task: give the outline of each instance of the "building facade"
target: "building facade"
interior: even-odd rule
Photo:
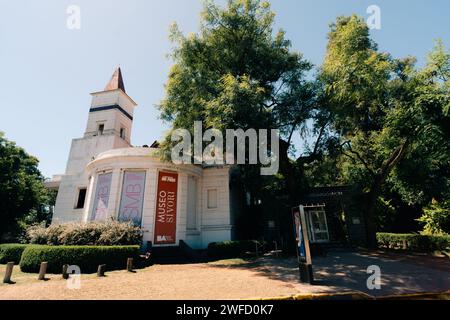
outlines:
[[[234,239],[235,209],[233,192],[230,188],[230,176],[232,168],[228,166],[214,167],[205,167],[193,165],[177,165],[160,160],[157,148],[146,147],[132,147],[131,140],[134,110],[137,105],[126,92],[120,68],[118,68],[103,91],[92,93],[92,102],[85,132],[83,137],[72,141],[65,174],[57,176],[47,183],[48,187],[58,190],[52,223],[99,221],[115,220],[134,223],[144,230],[144,242],[152,242],[153,246],[177,246],[181,239],[194,249],[202,249],[207,247],[209,243]]]

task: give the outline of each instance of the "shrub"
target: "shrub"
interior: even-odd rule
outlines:
[[[446,235],[450,230],[450,201],[444,202],[440,202],[433,200],[430,206],[423,210],[423,214],[421,218],[416,220],[424,225],[423,234],[430,235]]]
[[[28,245],[22,244],[0,244],[0,264],[5,264],[9,262],[14,262],[15,264],[19,264],[23,252],[27,246]]]
[[[248,251],[255,252],[255,245],[257,241],[248,240],[246,241],[229,241],[209,243],[207,252],[209,257],[216,258],[230,258],[237,257]]]
[[[139,246],[28,246],[24,251],[20,263],[20,267],[23,272],[38,273],[41,262],[48,262],[48,267],[47,271],[50,273],[61,273],[64,264],[80,266],[82,273],[92,273],[96,272],[99,265],[106,264],[107,271],[125,269],[127,262],[127,258],[133,258],[137,260],[139,256]]]
[[[422,252],[445,251],[450,251],[450,236],[446,235],[441,236],[437,235],[406,234],[378,233],[377,236],[378,245],[380,248],[397,249],[405,250]]]
[[[27,237],[30,243],[34,244],[51,245],[87,245],[91,246],[98,245],[137,245],[141,243],[142,237],[142,230],[129,223],[122,223],[114,221],[101,223],[97,222],[81,223],[73,223],[57,225],[51,225],[48,229],[38,225],[32,227],[27,230]]]

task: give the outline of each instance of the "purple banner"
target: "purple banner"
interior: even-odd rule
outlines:
[[[99,175],[98,174],[98,178],[94,202],[92,217],[92,220],[97,221],[104,221],[107,217],[108,205],[110,194],[112,175],[112,173],[108,173]]]

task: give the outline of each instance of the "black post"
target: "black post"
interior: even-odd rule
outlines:
[[[313,284],[314,282],[314,278],[313,273],[312,264],[308,264],[303,262],[300,262],[299,266],[300,278],[301,282],[306,283]]]
[[[99,277],[103,277],[105,276],[106,266],[107,265],[99,265],[98,268],[97,276]]]
[[[62,272],[62,277],[65,281],[66,280],[69,278],[68,269],[69,265],[65,264],[67,265],[63,265]]]

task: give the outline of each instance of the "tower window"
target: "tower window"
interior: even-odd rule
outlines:
[[[124,128],[120,128],[120,138],[125,139],[125,129]]]
[[[86,196],[87,190],[86,188],[82,188],[80,189],[79,190],[78,197],[75,209],[82,209],[84,208]]]
[[[104,124],[99,124],[98,129],[98,133],[99,135],[103,135],[104,129]]]

